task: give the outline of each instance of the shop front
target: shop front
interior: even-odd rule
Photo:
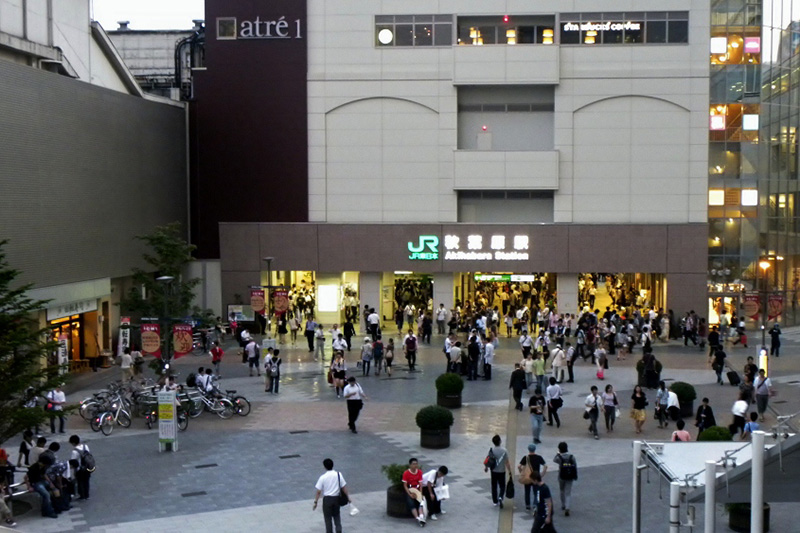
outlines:
[[[231,301],[254,284],[282,286],[312,299],[316,319],[324,324],[342,323],[358,309],[360,320],[364,306],[375,307],[385,321],[392,321],[401,306],[436,308],[441,304],[448,308],[474,301],[480,291],[491,292],[491,304],[502,303],[501,286],[528,294],[535,289],[541,302],[555,304],[559,313],[577,313],[585,306],[628,305],[673,309],[675,313],[706,310],[705,224],[662,225],[618,225],[613,227],[594,225],[362,224],[266,223],[220,223],[223,301]],[[260,257],[272,257],[271,281],[267,284],[267,271]],[[258,243],[258,254],[251,244]]]
[[[90,362],[95,360],[99,356],[98,335],[98,300],[92,298],[59,305],[46,309],[46,317],[51,340],[58,343],[58,348],[48,357],[48,366],[69,364],[69,371],[89,370]]]

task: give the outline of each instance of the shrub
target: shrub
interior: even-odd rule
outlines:
[[[464,387],[464,383],[462,379],[458,374],[452,373],[446,373],[440,375],[436,380],[435,384],[438,392],[445,395],[461,394]]]
[[[392,486],[398,485],[402,485],[402,478],[403,474],[407,468],[406,465],[395,463],[390,464],[381,466],[381,470],[385,475]]]
[[[697,397],[696,390],[692,385],[685,382],[674,382],[669,388],[676,394],[681,405],[685,405],[694,401]]]
[[[732,441],[733,438],[731,433],[728,428],[720,426],[713,426],[707,429],[706,429],[699,434],[697,441]]]
[[[425,430],[436,430],[447,429],[453,425],[454,419],[450,410],[434,405],[424,407],[418,411],[416,418],[416,422],[419,428]]]

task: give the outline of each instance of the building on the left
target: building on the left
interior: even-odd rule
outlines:
[[[130,288],[132,268],[142,266],[143,244],[133,236],[149,233],[155,226],[187,219],[186,109],[182,103],[144,93],[100,25],[91,21],[90,0],[0,0],[0,239],[9,240],[4,248],[10,265],[22,272],[18,282],[35,284],[31,297],[50,301],[39,313],[39,323],[63,343],[62,357],[69,358],[71,371],[88,367],[88,361],[114,346],[120,321],[119,302],[121,294]]]

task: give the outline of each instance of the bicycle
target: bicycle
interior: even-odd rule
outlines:
[[[131,423],[131,414],[124,408],[122,396],[118,395],[111,404],[109,410],[100,415],[97,419],[97,424],[103,434],[107,436],[111,434],[115,425],[118,424],[124,427],[130,427]]]
[[[236,390],[225,390],[226,394],[222,397],[229,399],[233,403],[234,409],[236,414],[243,417],[248,415],[251,410],[251,405],[249,401],[243,396],[239,395],[235,395]]]
[[[199,394],[193,397],[189,397],[190,402],[189,409],[189,416],[196,419],[205,410],[217,414],[220,418],[225,419],[231,418],[236,411],[236,408],[230,399],[216,395],[210,398],[211,395],[203,395],[201,391]]]

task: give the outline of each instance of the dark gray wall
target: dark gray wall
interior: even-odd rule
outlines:
[[[148,101],[21,65],[0,61],[0,239],[11,239],[6,248],[11,266],[24,271],[20,281],[33,282],[40,287],[98,278],[129,275],[132,266],[141,266],[142,245],[131,237],[151,231],[154,226],[177,220],[187,224],[187,204],[184,109]]]

